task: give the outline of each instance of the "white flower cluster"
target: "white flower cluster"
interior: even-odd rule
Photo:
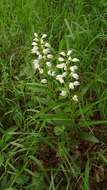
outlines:
[[[41,38],[39,37],[37,33],[34,33],[34,38],[32,44],[33,47],[31,51],[35,56],[35,59],[33,61],[33,66],[34,70],[40,72],[38,73],[43,75],[42,76],[46,75],[46,72],[47,68],[45,67],[51,67],[53,58],[53,56],[51,52],[52,51],[51,49],[51,45],[46,41],[47,35],[45,34],[42,35]],[[45,78],[40,77],[43,79],[41,79],[41,83],[45,84],[46,82],[47,84],[47,79]]]
[[[67,52],[62,51],[56,56],[57,55],[53,55],[51,45],[46,41],[47,35],[45,34],[43,34],[40,38],[37,33],[34,33],[34,37],[32,45],[33,46],[32,51],[32,52],[35,56],[35,58],[33,61],[33,66],[34,70],[39,72],[41,80],[41,83],[45,84],[48,83],[48,78],[51,77],[53,78],[51,79],[58,81],[58,83],[60,86],[61,91],[59,92],[60,96],[67,96],[68,93],[72,90],[72,91],[75,90],[76,87],[80,85],[79,79],[79,75],[77,73],[78,68],[77,64],[79,61],[79,59],[73,56],[73,52],[72,50],[68,50]],[[74,94],[72,98],[74,101],[78,101],[78,96],[72,92],[72,94]]]

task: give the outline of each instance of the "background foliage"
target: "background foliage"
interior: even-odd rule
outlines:
[[[67,189],[87,190],[106,189],[107,185],[107,122],[107,52],[107,21],[107,0],[102,0],[98,1],[94,0],[86,1],[88,0],[38,0],[0,0],[0,7],[1,16],[0,21],[1,28],[0,37],[1,48],[0,75],[0,190],[43,190],[47,189],[52,190]],[[73,103],[69,98],[65,100],[57,98],[57,94],[52,86],[48,89],[39,84],[38,78],[34,74],[31,65],[32,60],[31,51],[31,45],[34,32],[43,33],[47,33],[49,37],[49,41],[55,49],[57,51],[65,49],[75,49],[80,59],[80,74],[81,86],[79,90],[80,104]]]

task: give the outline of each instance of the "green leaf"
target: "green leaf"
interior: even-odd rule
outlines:
[[[81,120],[80,123],[81,126],[84,127],[88,126],[101,125],[102,124],[103,125],[107,124],[107,120],[103,120],[91,121],[85,120]]]
[[[58,152],[61,157],[65,156],[66,152],[66,147],[64,142],[60,142],[58,146]]]
[[[98,143],[100,141],[92,134],[90,134],[86,132],[80,132],[79,135],[81,139],[95,143]]]
[[[99,156],[102,161],[106,164],[107,164],[107,158],[101,153],[99,153]]]
[[[35,176],[32,177],[32,181],[31,188],[33,190],[43,190],[44,188],[44,183],[43,174],[38,172],[39,173],[35,173]]]
[[[84,182],[83,186],[83,190],[89,190],[89,173],[90,169],[89,164],[89,160],[87,160],[87,161],[84,174],[84,181],[82,182]]]
[[[5,159],[4,160],[4,156],[1,152],[0,155],[0,168],[3,163]]]
[[[56,136],[58,136],[62,134],[64,132],[65,128],[64,126],[57,126],[54,128],[54,132]]]
[[[6,142],[11,139],[13,134],[12,133],[17,130],[17,127],[13,127],[9,128],[9,129],[5,131],[5,133],[3,137],[4,141]]]
[[[16,179],[16,183],[19,185],[23,185],[28,182],[29,178],[28,176],[21,175]]]
[[[13,188],[9,187],[11,188],[7,188],[4,190],[15,190],[17,189]]]

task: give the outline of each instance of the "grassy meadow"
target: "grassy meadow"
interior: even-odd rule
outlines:
[[[1,46],[0,57],[0,190],[91,190],[107,190],[107,1],[105,0],[23,0],[0,0],[0,10],[1,14],[0,19],[0,42]],[[80,85],[77,90],[79,102],[73,102],[70,95],[67,98],[59,97],[53,82],[46,86],[41,85],[38,77],[34,72],[32,68],[32,63],[33,57],[31,53],[32,43],[34,32],[41,34],[47,33],[49,43],[52,45],[56,52],[73,49],[80,60],[79,64]]]

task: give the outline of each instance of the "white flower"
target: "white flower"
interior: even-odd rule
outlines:
[[[43,70],[44,69],[40,68],[39,69],[40,74],[43,74]]]
[[[64,58],[60,57],[57,59],[61,62],[65,61],[64,60]]]
[[[59,54],[62,56],[66,56],[65,52],[60,52]]]
[[[47,59],[45,54],[43,57],[44,61],[45,60]]]
[[[34,46],[31,51],[33,53],[37,53],[38,47],[36,46]]]
[[[52,76],[52,73],[50,69],[48,72],[49,77],[50,76]]]
[[[78,58],[74,58],[73,57],[72,62],[79,62],[79,59]]]
[[[39,61],[35,59],[33,62],[33,68],[35,69],[39,69],[40,65],[39,66]]]
[[[46,62],[46,65],[49,67],[51,67],[51,62]]]
[[[70,62],[72,60],[71,56],[69,56],[68,59]]]
[[[34,48],[33,50],[32,48],[31,53],[35,54],[36,52]]]
[[[67,74],[67,72],[65,72],[61,74],[63,75],[61,76],[65,77]]]
[[[39,50],[38,52],[37,50],[36,53],[39,57],[40,53]]]
[[[43,52],[44,54],[48,54],[50,51],[50,49],[46,48],[48,49],[43,49]]]
[[[64,80],[62,75],[57,75],[56,77],[56,81],[57,79],[60,83],[64,83]]]
[[[55,71],[53,71],[49,70],[48,73],[49,76],[55,76],[56,75]]]
[[[40,39],[41,44],[43,45],[44,43],[43,39]]]
[[[38,35],[37,32],[36,34],[35,32],[34,35],[37,39]]]
[[[68,56],[70,56],[72,52],[72,50],[68,50],[67,55]]]
[[[60,96],[64,96],[63,97],[67,95],[67,92],[64,90],[62,90],[60,94]]]
[[[44,46],[48,48],[50,48],[50,44],[46,42]]]
[[[79,81],[75,81],[73,82],[74,86],[79,86],[80,84],[80,82]]]
[[[39,60],[38,59],[34,59],[33,62],[33,64],[39,64]]]
[[[42,59],[42,55],[40,54],[39,53],[38,59],[41,60]]]
[[[65,64],[64,68],[65,72],[67,70],[67,66]]]
[[[75,83],[71,82],[69,84],[69,89],[74,89],[74,84]]]
[[[43,79],[42,78],[41,83],[46,84],[47,83],[47,79]]]
[[[51,45],[46,41],[47,36],[48,35],[44,34],[39,37],[40,36],[36,33],[34,33],[34,38],[32,44],[32,53],[34,53],[35,57],[34,61],[32,63],[33,69],[38,71],[40,76],[44,75],[44,71],[46,70],[46,72],[47,76],[53,80],[56,79],[61,87],[61,86],[67,85],[67,89],[68,87],[69,91],[73,90],[78,86],[80,85],[79,78],[79,76],[77,72],[78,66],[77,68],[76,62],[79,62],[79,59],[75,57],[73,59],[72,54],[73,50],[64,51],[64,50],[58,53],[57,57],[57,61],[56,59],[56,55],[54,59],[54,55],[51,50]],[[62,96],[66,96],[67,94],[67,93],[66,89],[61,89],[60,91],[60,95]],[[41,83],[45,84],[48,83],[48,78],[43,76],[41,80]],[[72,99],[75,101],[78,101],[78,99],[77,95],[73,95]],[[56,66],[53,64],[55,58],[55,60]],[[71,75],[71,81],[68,81],[70,77]],[[53,67],[56,67],[54,70]],[[44,63],[44,64],[42,63],[43,61]],[[66,83],[67,81],[67,84]]]
[[[53,59],[53,55],[52,54],[48,54],[47,57],[49,59]]]
[[[72,67],[71,65],[70,70],[73,72],[79,68],[75,65],[73,66]]]
[[[34,46],[35,46],[39,45],[35,42],[32,42],[33,47]]]
[[[38,42],[40,40],[37,38],[38,37],[34,38],[34,41]]]
[[[38,50],[40,48],[38,46],[34,46],[33,49]]]
[[[77,81],[79,79],[79,75],[77,73],[73,73],[73,71],[71,74],[73,78],[75,78]]]
[[[33,68],[35,69],[39,69],[40,65],[39,67],[39,64],[33,64]]]
[[[42,39],[45,39],[47,36],[47,34],[43,34],[42,37]]]
[[[76,102],[78,102],[78,97],[79,96],[75,95],[71,98]]]
[[[55,76],[56,74],[54,70],[51,75],[51,76]]]
[[[57,64],[57,66],[55,67],[60,68],[64,68],[65,67],[65,63],[61,63],[63,64]]]

